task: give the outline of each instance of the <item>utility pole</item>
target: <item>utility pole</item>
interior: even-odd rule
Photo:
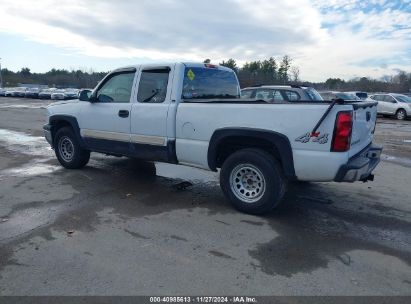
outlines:
[[[1,57],[0,60],[0,88],[4,87],[3,86],[2,76],[1,71],[2,71],[1,64]]]

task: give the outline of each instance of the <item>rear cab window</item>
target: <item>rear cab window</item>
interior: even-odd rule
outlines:
[[[240,98],[240,93],[239,84],[236,76],[234,72],[230,70],[216,66],[209,65],[205,64],[204,67],[194,66],[186,66],[184,73],[183,89],[182,94],[182,98],[186,100],[189,99],[207,99]]]

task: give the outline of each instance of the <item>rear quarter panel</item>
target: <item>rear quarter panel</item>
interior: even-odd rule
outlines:
[[[318,129],[320,133],[317,142],[312,138],[305,136],[310,133],[327,108],[329,104],[236,104],[214,103],[181,103],[178,108],[176,122],[176,142],[177,158],[181,163],[208,169],[207,155],[209,142],[215,130],[225,128],[241,128],[260,129],[274,131],[285,135],[289,140],[293,150],[294,165],[297,177],[301,180],[324,181],[333,180],[340,166],[348,160],[348,153],[331,153],[330,150],[337,111],[351,110],[353,106],[345,105],[335,107]]]

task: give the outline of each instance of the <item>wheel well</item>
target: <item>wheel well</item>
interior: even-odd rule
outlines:
[[[281,163],[282,161],[280,154],[275,146],[270,141],[265,139],[248,136],[230,136],[232,137],[227,137],[220,141],[216,153],[216,167],[220,168],[228,157],[232,154],[240,150],[247,148],[256,148],[261,149],[267,152],[275,158]]]
[[[68,127],[72,128],[71,124],[67,121],[63,120],[56,120],[51,123],[52,127],[51,129],[53,141],[54,139],[54,137],[58,130],[64,127]]]
[[[396,113],[397,113],[401,110],[405,112],[406,112],[406,110],[402,108],[398,108],[400,109],[397,109]]]

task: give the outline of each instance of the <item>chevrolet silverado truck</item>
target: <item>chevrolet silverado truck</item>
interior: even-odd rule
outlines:
[[[55,151],[56,156],[61,165],[69,169],[80,169],[88,163],[91,152],[190,166],[220,172],[220,183],[223,193],[234,206],[241,211],[253,214],[263,214],[281,206],[288,181],[322,181],[348,182],[373,180],[372,172],[379,162],[382,149],[372,144],[377,114],[377,102],[336,100],[332,101],[314,100],[285,100],[274,102],[240,98],[240,88],[235,72],[228,68],[209,64],[181,63],[167,64],[148,64],[117,69],[111,72],[92,91],[81,91],[78,100],[56,102],[48,107],[48,120],[44,128],[45,137]]]

